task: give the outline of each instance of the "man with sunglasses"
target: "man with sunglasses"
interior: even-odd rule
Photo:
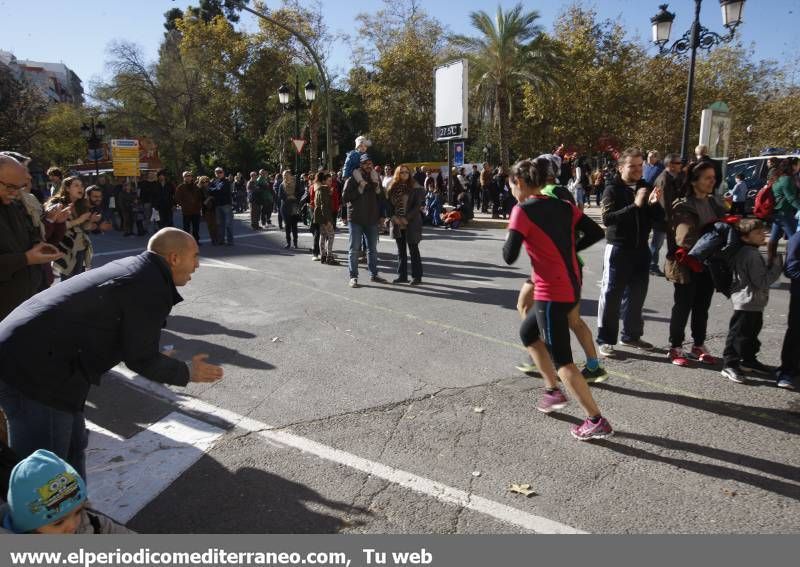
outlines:
[[[0,320],[4,319],[12,310],[43,288],[43,272],[39,265],[48,263],[63,256],[55,247],[41,241],[40,233],[34,227],[19,200],[19,191],[30,183],[30,176],[26,167],[9,155],[0,155]]]
[[[682,176],[682,161],[680,155],[675,153],[671,153],[666,155],[664,164],[665,168],[658,176],[653,184],[654,188],[660,190],[660,204],[664,211],[664,222],[653,222],[653,232],[650,245],[651,257],[650,271],[651,275],[665,276],[659,267],[659,257],[660,251],[666,238],[672,238],[670,228],[673,202],[678,198],[678,193],[683,181]],[[668,245],[668,250],[673,250],[677,247]]]

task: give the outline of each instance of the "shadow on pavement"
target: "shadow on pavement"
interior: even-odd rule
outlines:
[[[209,354],[209,361],[214,364],[227,364],[239,367],[260,370],[271,370],[277,367],[264,361],[242,354],[238,351],[218,344],[196,339],[186,339],[165,329],[162,333],[161,343],[174,345],[179,357],[187,359],[195,354],[204,353]]]
[[[608,383],[595,384],[596,388],[620,394],[651,400],[678,404],[715,414],[745,421],[758,425],[800,436],[800,413],[796,412],[771,408],[756,407],[730,402],[702,399],[677,394],[635,390]]]
[[[608,439],[591,441],[591,443],[629,457],[661,463],[706,476],[728,481],[734,481],[746,484],[796,500],[800,500],[800,485],[785,482],[738,469],[686,459],[671,457],[631,446]],[[631,439],[637,441],[651,443],[668,449],[695,452],[700,455],[727,461],[762,470],[767,473],[783,476],[796,467],[787,467],[773,462],[703,446],[651,436],[630,434],[622,431],[615,431],[615,436],[610,439]],[[573,416],[563,414],[553,413],[549,416],[560,421],[572,424],[579,424],[581,420]],[[774,466],[779,472],[765,469]],[[797,473],[793,472],[794,477],[785,478],[796,478]]]
[[[167,321],[168,329],[175,332],[192,335],[226,335],[231,337],[247,339],[256,338],[256,335],[245,331],[230,329],[216,322],[199,319],[192,317],[180,315],[171,315]]]
[[[153,502],[149,504],[130,521],[128,526],[140,533],[338,533],[341,529],[364,524],[359,518],[371,515],[367,510],[328,499],[306,486],[255,468],[245,467],[231,471],[206,454]]]
[[[380,287],[384,290],[394,292],[440,299],[499,306],[504,308],[516,310],[518,290],[514,289],[510,290],[482,287],[478,284],[473,288],[468,288],[443,284],[430,284],[426,282],[420,287],[410,287],[406,284],[396,285],[388,284]],[[440,291],[434,288],[448,288]]]

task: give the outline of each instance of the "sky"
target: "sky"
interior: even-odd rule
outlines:
[[[163,37],[163,13],[173,7],[184,8],[193,2],[180,0],[0,0],[0,49],[13,52],[20,59],[64,63],[79,75],[87,91],[92,80],[108,77],[105,65],[107,46],[115,40],[132,41],[140,45],[149,59],[156,59],[158,46]],[[736,32],[745,44],[754,48],[756,58],[783,61],[800,61],[800,0],[746,0],[744,22]],[[650,37],[650,18],[657,13],[660,0],[584,0],[584,5],[595,8],[601,18],[620,18],[633,36],[637,35],[647,42]],[[452,32],[470,34],[469,12],[476,10],[494,11],[498,2],[483,0],[419,0],[424,10],[444,23]],[[323,12],[333,33],[353,33],[353,18],[360,12],[377,12],[385,4],[380,0],[322,0]],[[694,0],[673,0],[668,9],[676,14],[671,40],[676,39],[689,29],[693,15]],[[521,0],[526,9],[540,12],[539,24],[547,30],[551,30],[555,18],[568,2]],[[349,43],[339,41],[333,47],[328,65],[332,75],[344,74],[351,65],[352,57]],[[704,0],[701,15],[701,23],[711,30],[720,33],[725,32],[718,0]],[[243,14],[240,24],[246,29],[256,30],[254,16]],[[499,0],[505,10],[513,7],[518,0]]]

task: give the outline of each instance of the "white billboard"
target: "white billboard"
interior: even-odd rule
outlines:
[[[468,62],[464,60],[458,60],[439,67],[435,69],[435,141],[442,141],[454,139],[468,139]]]

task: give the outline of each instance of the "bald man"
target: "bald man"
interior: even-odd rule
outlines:
[[[40,242],[40,232],[35,229],[19,199],[20,191],[30,183],[30,176],[26,167],[10,156],[0,154],[0,320],[4,319],[13,309],[42,289],[44,283],[42,265],[62,257],[56,248],[48,244]]]
[[[0,404],[9,421],[9,444],[22,459],[38,449],[48,449],[71,463],[81,474],[85,474],[85,451],[87,440],[83,411],[90,385],[99,384],[102,375],[120,362],[149,380],[184,387],[190,382],[215,382],[223,377],[222,369],[206,362],[208,355],[199,353],[187,364],[161,352],[159,348],[160,333],[173,306],[182,300],[176,288],[186,285],[199,265],[197,244],[192,236],[176,228],[164,228],[152,237],[145,252],[109,263],[49,288],[23,303],[0,323]]]

